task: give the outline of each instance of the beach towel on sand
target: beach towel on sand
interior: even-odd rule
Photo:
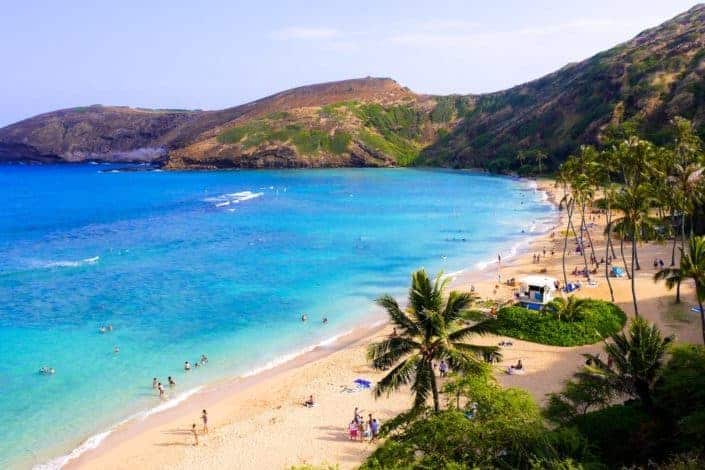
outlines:
[[[354,382],[359,388],[363,389],[367,389],[371,388],[371,381],[359,378],[354,381]]]

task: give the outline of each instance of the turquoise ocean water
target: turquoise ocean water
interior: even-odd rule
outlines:
[[[385,292],[403,296],[412,270],[422,266],[433,272],[452,272],[496,259],[498,250],[506,254],[552,219],[552,207],[527,182],[460,171],[376,169],[196,172],[119,171],[113,165],[0,166],[0,441],[0,469],[48,463],[57,467],[72,448],[94,446],[111,426],[128,417],[173,404],[182,395],[209,381],[251,372],[364,323],[380,319],[372,314],[373,300]],[[169,374],[179,383],[165,406],[154,396],[150,382],[155,375],[164,382]],[[203,352],[210,358],[208,365],[186,374],[182,369],[185,359],[195,363]],[[38,371],[44,364],[57,370],[53,376],[41,376]],[[114,331],[100,335],[99,326],[112,323]],[[304,311],[310,319],[305,325],[299,318]]]

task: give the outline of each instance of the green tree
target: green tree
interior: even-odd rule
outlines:
[[[423,269],[413,273],[407,308],[402,310],[395,299],[387,294],[376,302],[385,309],[398,333],[382,341],[369,345],[368,356],[375,368],[383,370],[393,367],[376,385],[374,391],[376,396],[391,392],[402,385],[411,383],[411,389],[415,396],[414,408],[425,406],[430,393],[432,397],[435,411],[440,410],[438,385],[433,363],[445,360],[451,370],[468,374],[484,372],[482,358],[485,354],[497,352],[497,347],[473,345],[463,341],[474,334],[483,334],[489,332],[490,326],[488,322],[481,322],[469,327],[461,323],[462,317],[474,299],[471,294],[452,291],[445,298],[444,291],[449,279],[439,274],[433,283]]]
[[[560,321],[572,322],[582,319],[584,313],[590,310],[590,299],[580,299],[571,294],[567,299],[560,297],[555,298],[543,307],[543,312],[551,315]]]
[[[685,280],[692,279],[695,285],[696,296],[699,306],[703,341],[705,344],[705,313],[703,310],[703,303],[705,300],[705,237],[700,236],[690,238],[687,252],[681,248],[680,266],[676,268],[665,268],[656,273],[654,277],[654,281],[664,280],[668,289],[671,289]]]
[[[538,166],[538,170],[539,174],[542,174],[542,163],[549,157],[543,151],[539,150],[537,150],[534,154],[534,158]]]
[[[611,337],[612,341],[605,344],[604,349],[608,356],[612,361],[611,368],[608,363],[601,360],[598,355],[584,354],[590,364],[585,366],[584,370],[576,374],[577,380],[595,380],[615,391],[639,399],[646,410],[653,409],[652,391],[661,373],[665,356],[670,344],[673,340],[672,336],[663,337],[659,329],[640,317],[635,317],[628,328],[628,334],[620,333]]]

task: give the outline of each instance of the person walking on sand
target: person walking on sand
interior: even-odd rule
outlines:
[[[442,359],[439,366],[440,376],[442,377],[446,377],[448,368],[447,363]]]
[[[208,433],[208,417],[206,409],[203,409],[201,418],[203,423],[203,433],[206,434]]]
[[[191,432],[193,436],[194,440],[194,446],[198,446],[199,444],[198,435],[195,422],[192,425]]]

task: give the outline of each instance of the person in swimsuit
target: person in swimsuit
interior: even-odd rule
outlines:
[[[158,388],[160,398],[163,399],[165,391],[163,386],[160,381],[157,388]]]
[[[176,385],[175,381],[174,380],[170,375],[168,378],[168,380],[169,386],[172,387]]]
[[[204,409],[203,408],[201,417],[203,424],[203,430],[204,434],[207,434],[208,432],[208,418],[207,411]]]
[[[189,371],[191,369],[191,365],[190,365],[189,361],[185,361],[184,365],[184,369],[185,371]]]
[[[158,384],[158,381],[156,377],[154,378],[153,379],[152,385],[153,389],[156,389]]]

